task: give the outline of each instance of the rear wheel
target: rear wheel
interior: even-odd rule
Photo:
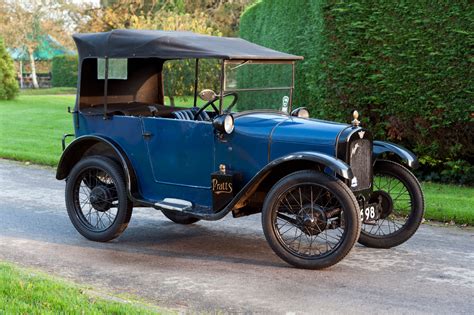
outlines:
[[[401,244],[408,240],[415,233],[422,221],[424,212],[424,203],[423,194],[419,183],[415,176],[407,169],[403,166],[397,163],[385,160],[375,162],[374,170],[373,193],[370,202],[379,202],[381,206],[380,218],[369,224],[362,224],[361,234],[358,242],[368,247],[379,248],[390,248]]]
[[[193,217],[185,214],[174,211],[168,210],[162,210],[162,212],[167,218],[175,223],[180,224],[187,225],[195,223],[199,221],[199,219]]]
[[[321,269],[334,265],[346,256],[352,248],[359,236],[360,226],[360,219],[357,202],[351,191],[340,181],[325,174],[308,170],[293,173],[280,180],[269,192],[264,202],[262,214],[262,223],[265,236],[269,244],[278,256],[287,262],[299,268],[312,269]]]
[[[118,164],[109,158],[97,156],[92,156],[83,159],[74,166],[69,175],[66,184],[66,190],[65,195],[68,214],[71,221],[78,232],[90,240],[103,242],[111,240],[119,236],[126,228],[130,220],[133,206],[132,202],[128,199],[127,192],[122,170]]]

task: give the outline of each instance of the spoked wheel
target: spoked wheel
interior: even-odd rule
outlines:
[[[108,158],[95,156],[85,158],[76,164],[71,171],[66,184],[66,202],[69,218],[79,233],[90,240],[97,241],[108,241],[117,237],[124,231],[130,220],[133,205],[128,199],[121,168],[112,160]]]
[[[357,202],[351,191],[340,181],[324,174],[313,171],[299,171],[282,178],[271,190],[264,201],[262,216],[262,224],[266,239],[277,255],[287,262],[299,268],[314,269],[320,269],[328,267],[337,263],[349,253],[359,236],[360,226],[360,219]]]
[[[417,230],[422,220],[424,211],[424,203],[422,190],[416,178],[408,169],[397,163],[390,161],[381,160],[376,163],[374,169],[373,192],[370,203],[379,203],[379,216],[378,220],[364,224],[363,222],[359,242],[369,247],[380,248],[390,248],[401,244],[408,240]]]
[[[199,221],[199,219],[193,217],[185,214],[174,211],[168,210],[162,210],[162,212],[167,218],[175,223],[179,224],[186,225],[192,224]]]

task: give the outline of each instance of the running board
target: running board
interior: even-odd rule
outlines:
[[[230,212],[230,208],[228,209],[225,208],[218,212],[213,212],[212,208],[200,205],[194,205],[190,202],[186,200],[171,198],[165,198],[164,200],[153,203],[153,207],[158,210],[165,210],[176,211],[190,216],[198,219],[214,221],[222,218]]]
[[[191,202],[185,200],[172,198],[166,198],[163,200],[155,203],[154,206],[157,208],[166,210],[179,211],[181,212],[189,210],[193,208],[193,206]]]

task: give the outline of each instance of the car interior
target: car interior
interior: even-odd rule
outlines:
[[[157,117],[185,120],[210,121],[216,114],[215,110],[205,111],[201,111],[198,115],[199,107],[193,107],[189,104],[190,107],[182,107],[165,105],[165,101],[163,82],[163,76],[162,72],[164,60],[156,58],[132,58],[127,59],[126,78],[116,79],[110,76],[110,70],[107,85],[107,114],[124,116]],[[83,60],[82,68],[79,98],[78,103],[80,113],[87,115],[103,115],[105,99],[104,94],[104,88],[105,80],[102,78],[98,79],[98,58],[87,58]]]

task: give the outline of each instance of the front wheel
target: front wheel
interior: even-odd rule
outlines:
[[[359,243],[369,247],[378,248],[390,248],[401,244],[405,242],[415,233],[422,221],[424,212],[424,203],[423,194],[419,183],[415,176],[407,169],[403,166],[394,162],[385,160],[381,160],[376,162],[374,169],[373,191],[370,202],[380,203],[381,209],[379,219],[373,222],[368,222],[362,226]]]
[[[91,156],[80,160],[72,169],[67,179],[65,196],[68,214],[71,221],[78,232],[90,240],[103,242],[111,240],[119,236],[126,228],[130,220],[133,206],[132,202],[128,199],[126,187],[122,169],[117,163],[109,158],[98,156]]]
[[[279,257],[290,264],[299,268],[310,269],[321,269],[334,265],[347,255],[359,237],[360,227],[360,219],[357,202],[351,191],[340,181],[325,174],[314,171],[306,170],[293,173],[285,177],[275,184],[268,194],[264,202],[262,213],[262,223],[265,236],[270,246]]]

